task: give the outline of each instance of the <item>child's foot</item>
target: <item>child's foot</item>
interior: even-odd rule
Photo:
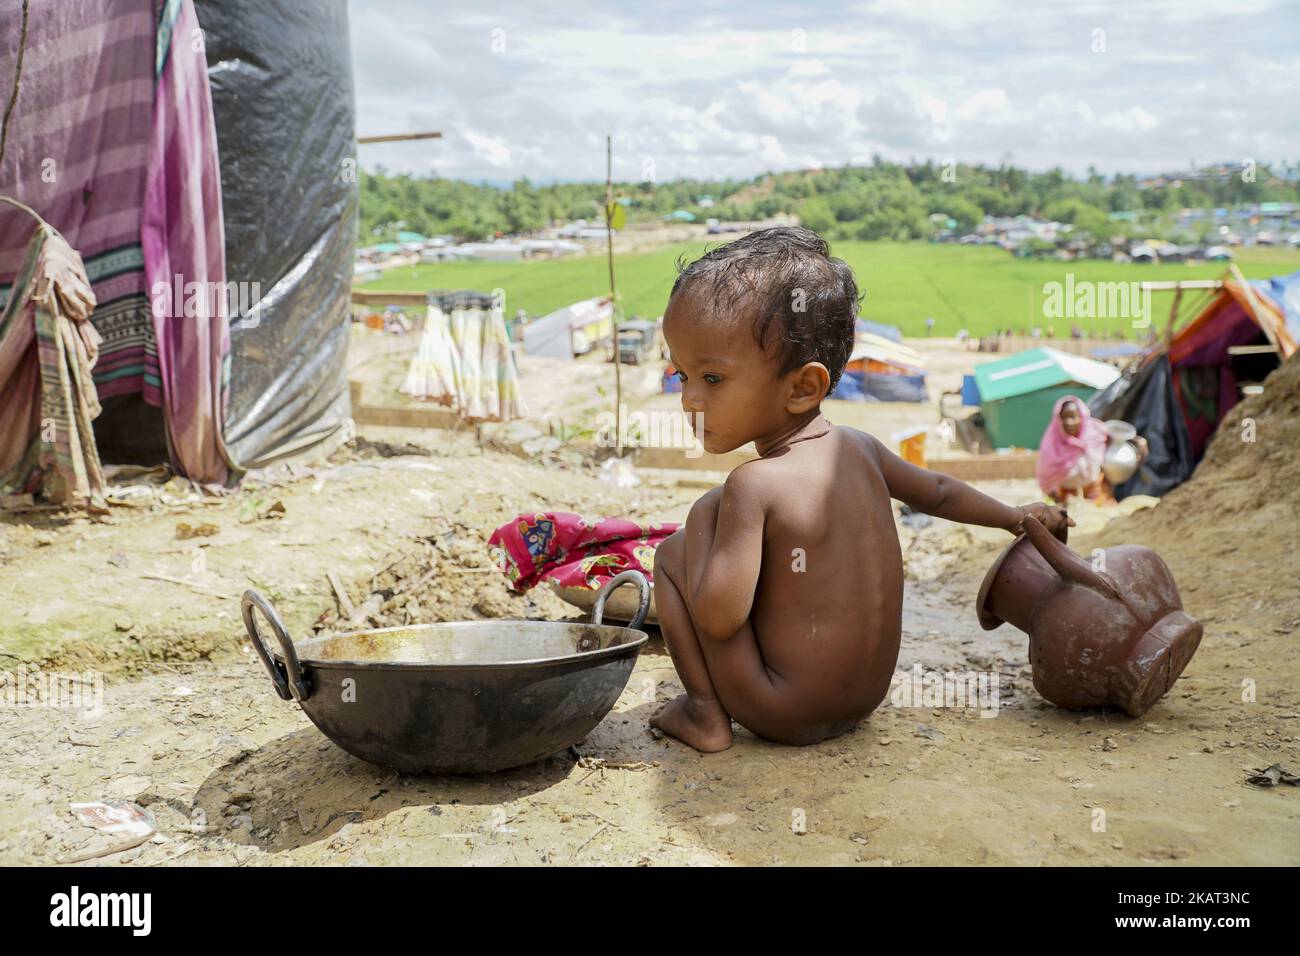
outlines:
[[[670,702],[650,720],[651,725],[678,739],[699,751],[709,753],[722,751],[730,747],[733,739],[730,717],[716,700],[705,702],[696,701],[686,694],[682,694]]]

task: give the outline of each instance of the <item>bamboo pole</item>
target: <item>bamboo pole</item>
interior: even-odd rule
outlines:
[[[616,432],[616,454],[620,459],[623,455],[621,420],[622,403],[621,396],[621,357],[619,351],[619,326],[612,241],[612,136],[607,134],[607,170],[605,211],[606,217],[608,274],[611,302],[612,331],[616,386],[615,428]]]
[[[1167,324],[1166,331],[1166,349],[1171,348],[1176,323],[1178,318],[1180,304],[1182,299],[1183,291],[1183,287],[1179,284],[1176,289]]]
[[[366,144],[417,140],[436,139],[442,137],[442,133],[437,131],[423,132],[399,134],[391,134],[360,137],[356,140],[358,144]]]
[[[1234,262],[1230,267],[1230,271],[1239,284],[1244,293],[1254,318],[1268,340],[1277,350],[1280,357],[1284,353],[1271,325],[1265,316],[1265,309],[1258,299],[1252,286]]]
[[[1222,287],[1222,279],[1214,280],[1190,280],[1168,281],[1145,281],[1141,283],[1142,288],[1152,291],[1173,291],[1181,289],[1209,289],[1216,290]]]

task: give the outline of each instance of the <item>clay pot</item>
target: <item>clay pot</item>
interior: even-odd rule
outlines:
[[[1095,565],[1077,555],[1030,516],[1025,522],[1025,532],[1003,551],[984,578],[977,600],[978,617],[986,631],[1007,622],[1030,634],[1029,655],[1035,689],[1047,700],[1065,708],[1117,707],[1134,718],[1146,712],[1172,687],[1199,645],[1203,626],[1183,611],[1177,587],[1166,564],[1150,549],[1132,544],[1106,548]]]

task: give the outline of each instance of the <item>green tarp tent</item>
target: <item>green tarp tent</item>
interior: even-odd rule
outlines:
[[[1050,348],[1037,348],[975,367],[975,375],[986,432],[996,448],[1015,447],[1037,449],[1057,399],[1072,394],[1086,401],[1098,390],[1107,386],[1118,377],[1118,371],[1112,366]]]

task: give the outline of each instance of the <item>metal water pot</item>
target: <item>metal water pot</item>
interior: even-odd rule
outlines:
[[[1131,441],[1137,437],[1136,429],[1127,422],[1114,420],[1106,422],[1106,427],[1111,440],[1106,449],[1101,469],[1111,485],[1115,486],[1128,480],[1136,471],[1139,465],[1138,451]]]

